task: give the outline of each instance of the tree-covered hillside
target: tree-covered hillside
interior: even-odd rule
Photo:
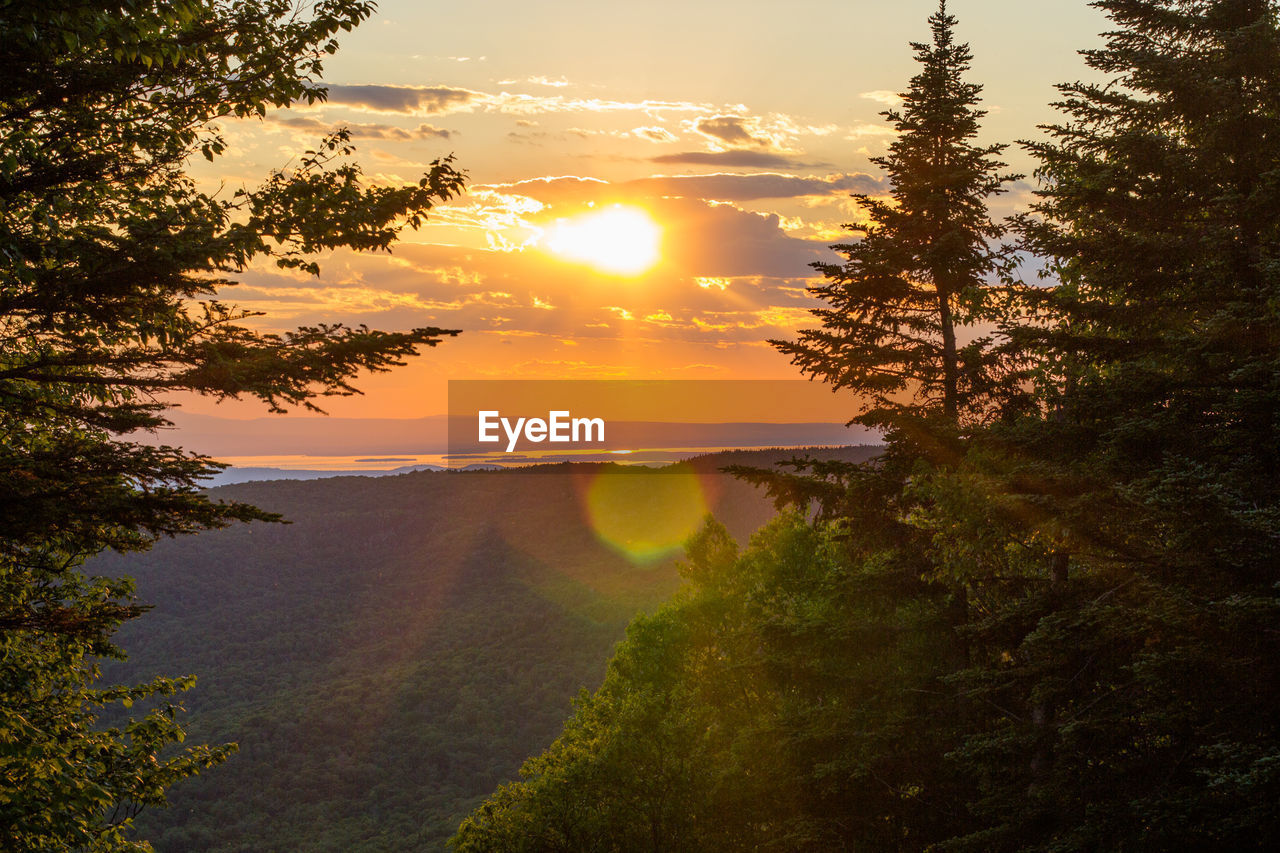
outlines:
[[[466,819],[451,843],[459,853],[534,851],[869,851],[997,853],[1112,851],[1231,853],[1280,847],[1280,298],[1280,6],[1273,0],[1096,0],[1114,27],[1085,59],[1106,81],[1060,85],[1060,121],[1027,148],[1040,160],[1035,204],[1012,222],[1018,249],[1044,259],[1044,281],[1021,281],[983,241],[994,148],[975,147],[977,91],[945,1],[930,19],[932,42],[913,45],[922,69],[889,117],[898,135],[880,164],[894,177],[893,204],[861,198],[871,217],[813,293],[829,306],[813,311],[821,326],[777,345],[804,371],[861,396],[859,421],[886,429],[886,450],[868,464],[817,462],[794,473],[739,471],[795,506],[740,549],[712,524],[690,545],[682,589],[661,610],[633,621],[599,690],[582,700],[556,741]],[[973,341],[959,353],[953,319]]]
[[[247,504],[209,502],[198,484],[221,465],[200,454],[149,441],[178,400],[251,398],[277,411],[317,407],[316,399],[356,393],[359,375],[403,365],[406,358],[458,333],[435,325],[390,332],[329,321],[292,328],[255,326],[260,313],[237,306],[231,289],[251,266],[318,276],[333,251],[385,251],[438,204],[459,194],[465,179],[445,155],[407,181],[363,174],[346,128],[334,128],[272,164],[256,165],[222,186],[195,177],[193,163],[217,161],[236,147],[221,123],[327,99],[321,75],[341,36],[374,13],[370,0],[4,0],[0,7],[0,347],[0,847],[15,850],[146,851],[147,845],[129,838],[131,820],[142,807],[163,803],[168,786],[225,760],[229,751],[189,742],[166,702],[106,727],[99,718],[145,697],[173,697],[190,683],[161,676],[132,686],[101,684],[96,661],[125,654],[112,640],[117,627],[141,614],[127,576],[104,580],[81,572],[83,562],[105,551],[144,552],[159,537],[217,528],[264,515]]]
[[[597,687],[613,647],[631,617],[666,600],[678,582],[669,556],[638,563],[597,537],[586,501],[601,476],[621,481],[621,502],[660,495],[693,476],[593,465],[506,472],[422,472],[393,477],[254,483],[218,488],[216,497],[251,502],[291,519],[290,525],[256,524],[161,543],[149,554],[94,563],[137,577],[139,598],[156,606],[118,639],[131,650],[130,660],[108,677],[143,677],[158,671],[199,674],[198,686],[187,695],[191,736],[212,742],[239,742],[240,752],[215,773],[204,774],[170,793],[172,808],[143,811],[139,831],[161,851],[391,851],[439,848],[468,810],[557,734],[579,689]],[[782,458],[786,453],[744,452],[703,457],[691,464],[716,515],[743,537],[770,517],[771,506],[757,490],[715,471],[720,465]],[[843,458],[866,458],[871,449],[850,449]]]

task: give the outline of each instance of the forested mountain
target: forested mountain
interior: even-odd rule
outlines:
[[[128,835],[137,810],[162,802],[167,786],[226,760],[227,751],[189,742],[163,702],[144,717],[103,727],[99,716],[140,699],[173,696],[190,683],[161,678],[142,684],[110,686],[98,683],[96,659],[120,655],[111,642],[118,626],[139,615],[128,578],[96,579],[80,571],[85,560],[106,551],[143,552],[159,537],[212,529],[262,516],[251,505],[208,502],[198,484],[220,467],[207,457],[150,441],[182,398],[255,399],[277,413],[296,406],[317,409],[317,398],[355,393],[357,376],[402,365],[405,358],[458,334],[432,325],[392,332],[335,322],[266,331],[243,323],[258,314],[227,301],[225,289],[254,264],[320,275],[319,253],[384,250],[464,187],[464,175],[441,156],[410,179],[365,178],[345,127],[324,133],[300,156],[237,179],[234,191],[193,177],[191,167],[229,154],[223,120],[326,99],[322,71],[340,36],[371,16],[375,3],[347,0],[299,5],[268,0],[11,0],[0,16],[0,314],[0,785],[0,846],[14,850],[146,851]]]
[[[131,659],[107,672],[113,680],[195,672],[199,685],[186,696],[192,737],[215,743],[238,742],[241,750],[215,773],[203,774],[172,792],[170,809],[147,809],[139,818],[140,831],[161,851],[392,851],[439,848],[469,809],[556,736],[579,689],[598,686],[608,657],[630,618],[668,598],[678,582],[670,553],[637,562],[597,536],[587,502],[593,482],[618,480],[620,505],[638,507],[697,476],[714,514],[743,538],[772,515],[772,506],[758,489],[715,471],[724,464],[765,464],[790,452],[750,451],[703,456],[671,473],[589,464],[494,472],[420,472],[391,477],[262,482],[217,488],[214,497],[251,502],[289,518],[289,525],[254,524],[163,542],[145,556],[102,558],[92,569],[125,572],[137,578],[139,599],[156,607],[121,633]],[[867,447],[818,454],[858,460],[875,452]]]
[[[997,147],[977,146],[979,86],[966,80],[971,56],[944,1],[930,20],[931,42],[912,44],[921,68],[888,117],[896,135],[880,165],[893,177],[892,203],[861,197],[867,214],[841,265],[823,265],[815,327],[777,344],[802,371],[858,394],[864,408],[854,421],[886,429],[886,450],[869,464],[820,463],[793,474],[740,470],[794,506],[741,549],[712,524],[691,545],[682,590],[661,610],[633,621],[599,691],[580,703],[558,739],[464,822],[452,842],[458,851],[937,851],[982,853],[1275,850],[1280,843],[1280,311],[1280,7],[1272,0],[1097,0],[1115,28],[1085,60],[1106,82],[1061,84],[1060,120],[1027,149],[1039,159],[1037,201],[1011,223],[1017,248],[1046,260],[1045,281],[1024,281],[987,240],[1005,230],[987,219],[986,198],[999,186]],[[957,324],[973,339],[960,349]]]
[[[800,371],[845,393],[855,423],[884,435],[884,447],[825,452],[778,470],[783,451],[716,454],[661,471],[600,464],[201,487],[219,464],[190,450],[147,443],[183,394],[255,399],[276,412],[354,393],[358,373],[386,370],[458,333],[435,325],[391,333],[334,322],[269,333],[218,294],[263,264],[316,276],[337,250],[383,250],[464,185],[448,156],[406,185],[363,176],[343,127],[258,184],[209,195],[187,167],[229,151],[218,120],[323,100],[322,61],[375,7],[364,0],[327,0],[296,9],[283,0],[164,0],[155,4],[13,0],[0,24],[0,472],[0,848],[27,851],[245,851],[438,849],[447,836],[458,853],[778,851],[1237,853],[1280,849],[1280,150],[1280,0],[1093,0],[1112,28],[1084,58],[1092,77],[1059,86],[1058,119],[1026,143],[1037,185],[1016,216],[996,222],[987,203],[1005,188],[1004,144],[982,141],[981,86],[944,0],[913,49],[919,68],[885,115],[887,194],[860,195],[841,263],[817,263],[810,326],[773,343]],[[1017,258],[1034,257],[1039,279],[1023,280]]]

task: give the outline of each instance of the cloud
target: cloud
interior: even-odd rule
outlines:
[[[563,76],[555,79],[551,79],[544,75],[539,75],[526,78],[522,81],[511,79],[498,81],[498,85],[511,85],[519,82],[523,82],[528,84],[556,88],[563,88],[572,84]]]
[[[677,137],[669,131],[659,126],[646,126],[632,129],[630,132],[634,137],[648,141],[657,143],[672,142],[676,141]]]
[[[717,347],[759,345],[767,337],[792,336],[814,300],[804,291],[815,275],[806,265],[824,256],[825,248],[784,234],[776,217],[688,199],[661,199],[652,204],[653,217],[667,228],[663,262],[644,277],[643,286],[620,287],[609,276],[530,246],[525,251],[502,252],[429,243],[404,243],[392,257],[340,252],[323,267],[321,280],[301,282],[267,269],[252,271],[226,295],[246,308],[267,310],[267,322],[289,325],[341,319],[390,329],[428,325],[464,329],[466,338],[495,333],[523,342],[521,351],[547,358],[558,343],[570,339],[586,353],[608,341],[623,341],[628,347],[686,343]]]
[[[444,86],[412,87],[384,85],[327,85],[328,103],[341,104],[382,112],[437,114],[452,112],[469,107],[477,99],[483,97],[481,93],[464,89]]]
[[[548,138],[552,135],[545,131],[523,132],[511,131],[505,136],[510,142],[517,143],[535,145],[541,145],[543,140]]]
[[[699,133],[715,141],[734,147],[772,147],[772,140],[762,135],[757,135],[749,125],[750,120],[741,116],[726,115],[700,118],[694,122],[694,129]]]
[[[881,194],[888,191],[888,180],[861,173],[834,174],[823,177],[803,177],[773,172],[749,174],[718,173],[703,175],[671,176],[657,176],[629,181],[619,186],[649,195],[690,197],[723,201],[745,201],[763,199],[842,195],[850,193]]]
[[[850,141],[862,141],[868,138],[888,139],[897,135],[893,127],[887,124],[864,123],[851,127],[844,138]]]
[[[568,98],[559,95],[549,96],[502,92],[496,95],[485,95],[480,99],[485,110],[514,115],[528,115],[544,113],[581,113],[638,112],[653,115],[669,112],[706,112],[715,110],[711,105],[681,101],[646,100],[640,101],[620,101],[596,98]]]
[[[683,128],[702,137],[714,153],[728,149],[764,150],[783,154],[796,152],[798,139],[803,136],[827,136],[836,132],[840,126],[832,124],[818,126],[801,123],[791,116],[779,113],[770,113],[766,115],[722,114],[682,121]]]
[[[615,186],[593,182],[573,182],[563,180],[480,190],[484,197],[469,199],[465,206],[444,205],[433,212],[432,221],[438,232],[424,231],[423,236],[436,242],[448,234],[465,240],[473,249],[458,247],[453,251],[473,253],[477,267],[461,262],[422,261],[423,253],[434,258],[438,251],[401,246],[395,260],[437,277],[439,269],[455,265],[465,269],[513,271],[518,267],[529,272],[514,275],[502,288],[538,286],[537,297],[558,306],[563,298],[559,287],[568,285],[570,270],[579,270],[579,265],[538,249],[544,236],[558,219],[579,215],[613,202],[636,203],[638,196],[618,192]],[[652,197],[639,201],[663,230],[660,268],[650,274],[660,280],[674,276],[681,278],[688,290],[703,290],[692,279],[749,276],[795,277],[807,275],[811,261],[835,259],[827,247],[829,240],[803,239],[786,231],[787,222],[776,214],[743,210],[733,204],[692,198]],[[554,195],[555,200],[545,205],[536,197],[548,198]],[[581,304],[582,290],[569,302]],[[489,249],[477,249],[487,239]],[[497,287],[496,281],[488,281],[487,288]],[[593,187],[601,195],[591,198]]]
[[[719,278],[745,276],[787,277],[806,274],[811,262],[829,259],[829,251],[824,243],[790,237],[784,230],[780,216],[743,210],[731,204],[715,204],[695,199],[659,199],[650,203],[655,218],[667,231],[662,254],[672,268],[691,278]]]
[[[536,238],[539,229],[530,223],[546,206],[530,194],[505,192],[503,187],[474,186],[459,200],[437,207],[432,213],[428,225],[434,232],[445,231],[451,232],[445,241],[471,244],[477,235],[488,244],[488,248],[503,251],[513,251],[523,248]]]
[[[567,128],[563,133],[585,138],[602,137],[620,139],[636,139],[656,143],[667,143],[677,141],[678,137],[660,126],[646,126],[628,130],[610,129],[592,129],[577,127]]]
[[[702,165],[739,167],[795,169],[817,164],[809,164],[798,162],[787,156],[766,151],[736,149],[736,150],[705,152],[682,152],[650,158],[650,162],[661,164]]]
[[[524,116],[547,113],[589,113],[638,112],[651,115],[674,112],[681,113],[705,113],[718,111],[712,104],[657,100],[625,101],[596,98],[570,98],[563,95],[538,95],[505,91],[495,94],[442,85],[420,87],[371,84],[347,85],[327,85],[328,103],[345,105],[380,112],[433,115],[482,109],[487,112]],[[557,86],[559,82],[534,77],[536,85]],[[722,111],[742,111],[746,109],[742,104],[718,108]]]
[[[376,139],[398,141],[406,141],[432,139],[450,139],[454,132],[423,123],[414,128],[404,128],[387,124],[338,121],[330,122],[307,116],[293,116],[283,117],[271,115],[265,120],[270,123],[317,135],[327,134],[340,127],[346,127],[354,138]]]
[[[331,286],[310,285],[301,287],[277,284],[268,276],[261,276],[255,284],[237,285],[234,295],[238,300],[252,303],[255,309],[268,311],[276,320],[333,313],[338,316],[364,316],[406,309],[415,312],[438,311],[457,311],[472,306],[510,307],[518,304],[511,293],[498,291],[482,291],[457,294],[448,299],[426,298],[414,292],[402,292],[354,284]]]
[[[492,195],[497,198],[518,198],[535,199],[541,203],[603,201],[617,200],[614,184],[597,178],[570,176],[545,176],[508,184],[490,185],[478,185],[471,188],[470,194]]]
[[[875,90],[861,93],[860,97],[878,102],[890,108],[896,108],[902,105],[903,99],[899,93],[889,90]]]
[[[718,173],[695,175],[654,176],[616,183],[574,176],[548,176],[506,184],[473,186],[470,197],[477,203],[495,200],[505,209],[519,199],[525,200],[521,214],[536,213],[545,205],[628,203],[666,198],[677,198],[723,202],[742,202],[766,199],[810,199],[816,201],[841,199],[851,194],[883,195],[889,191],[889,180],[862,173],[834,174],[802,177],[778,172],[762,172],[750,174]],[[438,209],[438,214],[453,210],[454,205]]]

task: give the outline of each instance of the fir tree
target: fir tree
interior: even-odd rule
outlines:
[[[1280,211],[1274,203],[1280,172],[1280,32],[1275,3],[1260,0],[1101,0],[1116,29],[1086,60],[1109,80],[1061,86],[1064,121],[1049,128],[1050,139],[1029,146],[1042,162],[1040,202],[1019,225],[1029,248],[1049,258],[1055,285],[1024,289],[1031,320],[1004,329],[1033,365],[1038,412],[989,436],[1008,456],[1007,488],[1033,530],[1051,530],[1064,548],[1059,572],[1043,568],[1025,592],[1002,601],[978,633],[991,657],[966,678],[973,695],[1008,711],[969,738],[962,756],[986,790],[978,806],[989,826],[957,845],[966,849],[1265,850],[1276,843],[1280,730],[1275,721],[1280,518],[1277,454],[1280,443],[1280,264]]]
[[[832,247],[847,257],[845,264],[815,264],[828,281],[810,290],[829,305],[813,311],[823,327],[802,331],[797,341],[773,341],[804,373],[858,393],[867,403],[862,423],[889,427],[896,417],[940,414],[953,424],[971,405],[983,345],[961,346],[957,330],[983,313],[984,278],[998,268],[1000,255],[989,246],[1003,231],[988,216],[986,200],[1013,177],[999,174],[1002,145],[974,145],[984,111],[977,108],[981,86],[962,79],[972,60],[968,45],[954,42],[955,21],[942,2],[930,20],[932,44],[912,43],[921,68],[902,97],[902,108],[884,112],[898,134],[885,157],[874,159],[892,181],[891,200],[854,195],[870,217],[868,223],[845,226],[863,239]]]
[[[351,381],[361,370],[384,370],[452,332],[429,327],[394,334],[327,324],[275,335],[255,331],[242,322],[251,316],[217,298],[254,261],[317,273],[314,254],[331,249],[380,250],[461,186],[462,176],[444,159],[409,186],[369,186],[341,130],[261,185],[224,193],[203,191],[187,173],[192,157],[214,160],[227,149],[216,120],[265,115],[269,109],[323,99],[322,59],[337,49],[335,38],[372,14],[373,3],[345,0],[297,7],[287,0],[93,0],[4,0],[0,8],[0,268],[0,828],[0,844],[11,850],[134,849],[125,832],[137,808],[164,801],[164,787],[226,757],[227,748],[164,749],[183,736],[172,706],[161,705],[123,728],[104,728],[96,722],[101,706],[179,690],[190,681],[161,680],[138,688],[97,689],[95,658],[120,654],[109,641],[118,624],[141,613],[128,580],[87,577],[78,567],[103,549],[144,550],[156,538],[271,516],[247,505],[210,501],[199,489],[199,480],[219,467],[208,458],[132,440],[138,432],[165,426],[166,395],[188,391],[220,398],[250,396],[276,409],[314,405],[317,395],[355,393]]]
[[[1027,300],[1044,322],[1010,330],[1014,339],[1034,350],[1040,366],[1040,399],[1058,426],[1039,447],[1056,449],[1056,459],[1089,459],[1090,474],[1123,484],[1154,526],[1142,537],[1095,517],[1094,535],[1144,549],[1144,557],[1166,561],[1182,578],[1216,583],[1220,569],[1233,564],[1233,581],[1271,583],[1276,555],[1275,522],[1280,464],[1280,318],[1275,297],[1280,279],[1280,211],[1274,202],[1280,181],[1280,46],[1275,4],[1264,0],[1099,2],[1119,27],[1103,49],[1085,53],[1090,66],[1115,77],[1118,85],[1076,84],[1062,87],[1067,122],[1050,128],[1052,139],[1029,146],[1043,164],[1038,216],[1021,222],[1028,247],[1052,260],[1059,287],[1026,289]]]

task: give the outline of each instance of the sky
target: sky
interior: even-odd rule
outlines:
[[[262,265],[250,269],[221,298],[266,313],[257,323],[272,329],[336,320],[391,330],[433,325],[463,332],[393,372],[362,379],[363,396],[327,400],[323,408],[340,418],[420,418],[445,412],[449,379],[794,379],[800,374],[766,342],[809,326],[811,262],[840,260],[828,247],[848,235],[841,226],[860,215],[849,193],[886,194],[889,186],[870,158],[884,153],[893,133],[881,113],[918,68],[908,42],[927,40],[935,2],[651,0],[641,3],[381,0],[376,15],[342,40],[342,50],[326,62],[327,103],[221,124],[231,144],[226,157],[193,168],[202,181],[249,186],[290,163],[334,126],[348,126],[366,174],[375,182],[415,182],[435,158],[451,154],[468,176],[468,193],[434,210],[420,231],[407,231],[390,254],[336,253],[320,257],[319,278]],[[1053,120],[1054,84],[1088,76],[1078,50],[1098,45],[1107,21],[1080,0],[951,0],[958,38],[971,44],[975,57],[969,80],[985,85],[983,143],[1036,138],[1038,125]],[[185,412],[231,418],[262,417],[260,404],[182,400]],[[1034,183],[1027,177],[993,204],[997,216],[1025,207]],[[1005,154],[1012,171],[1031,173],[1035,164],[1015,146]]]

